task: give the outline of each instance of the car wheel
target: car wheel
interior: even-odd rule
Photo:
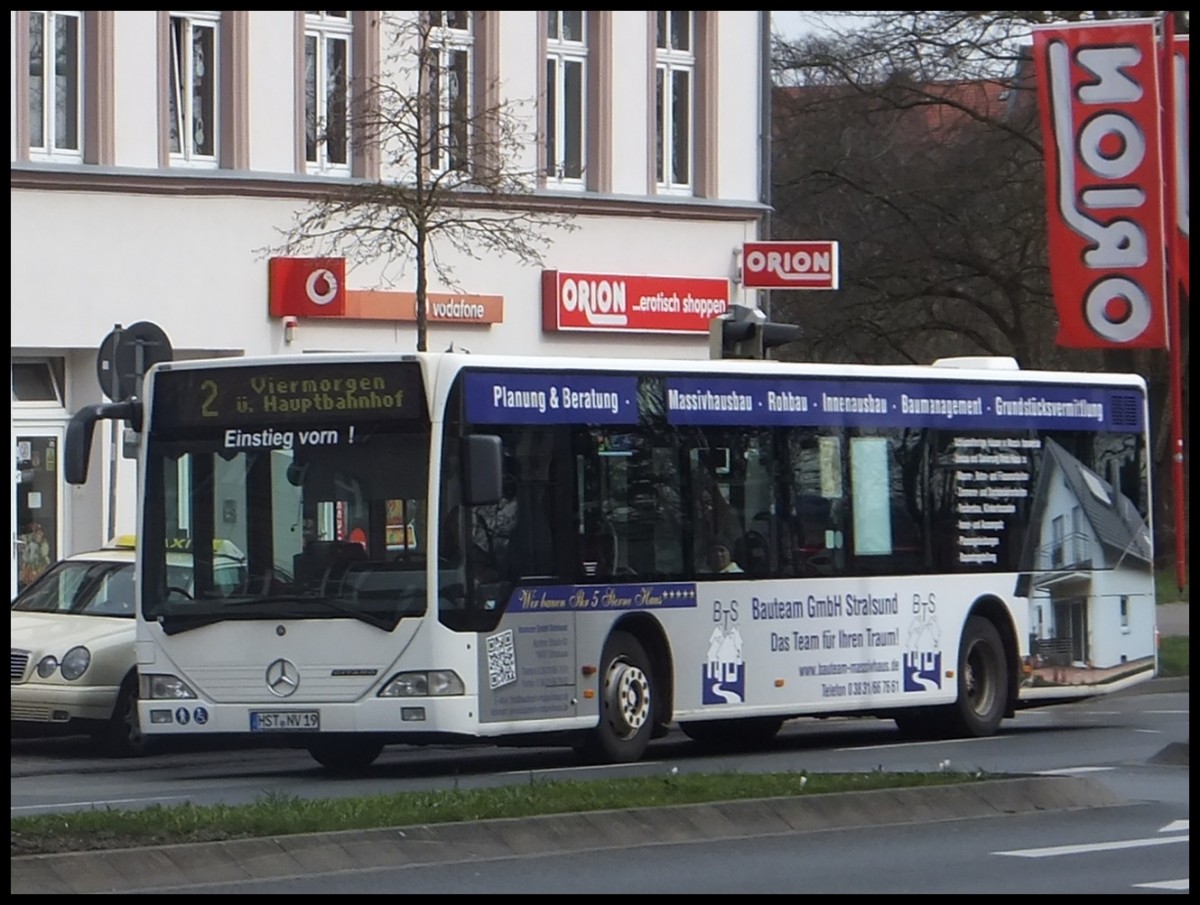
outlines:
[[[101,741],[106,753],[116,757],[135,757],[150,753],[152,743],[141,730],[137,704],[138,700],[138,680],[136,674],[131,673],[122,683],[113,712],[103,733]]]

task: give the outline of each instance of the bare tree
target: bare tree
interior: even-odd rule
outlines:
[[[382,75],[359,87],[344,123],[330,121],[324,129],[345,128],[366,154],[378,154],[382,179],[349,180],[317,195],[297,213],[278,254],[316,253],[340,256],[352,262],[398,265],[401,273],[414,263],[418,352],[427,350],[428,314],[427,294],[430,268],[447,287],[457,285],[445,252],[449,247],[478,261],[491,254],[512,255],[525,264],[539,265],[556,232],[576,229],[569,216],[535,194],[536,170],[524,163],[536,138],[536,106],[532,100],[504,98],[499,83],[471,84],[470,68],[446,41],[447,29],[460,24],[453,17],[473,15],[459,12],[380,13],[384,45]]]
[[[775,104],[772,169],[773,239],[838,239],[842,249],[842,289],[836,293],[776,293],[772,305],[774,317],[804,325],[805,333],[784,352],[824,360],[887,362],[928,361],[944,354],[1014,355],[1024,366],[1134,371],[1147,377],[1156,432],[1155,473],[1159,534],[1170,535],[1164,506],[1170,484],[1168,357],[1160,350],[1079,350],[1055,346],[1057,327],[1047,256],[1044,161],[1034,80],[1027,53],[1029,26],[1055,21],[1155,17],[1157,11],[923,11],[854,14],[851,28],[827,28],[794,42],[774,41]],[[1190,359],[1186,304],[1181,332],[1185,410]],[[1188,16],[1176,15],[1177,30],[1188,32]],[[827,21],[847,21],[840,12]]]

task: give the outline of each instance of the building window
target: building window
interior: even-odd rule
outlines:
[[[15,358],[11,365],[11,403],[14,407],[31,406],[53,406],[62,407],[64,398],[63,389],[65,366],[63,358],[36,359],[32,358]]]
[[[217,136],[218,36],[219,14],[192,13],[187,15],[171,15],[169,21],[169,43],[168,141],[171,165],[187,166],[216,167],[218,143]]]
[[[585,13],[579,11],[551,11],[547,13],[546,56],[546,94],[544,118],[545,140],[545,173],[547,186],[553,188],[582,189],[585,168],[587,61],[588,50]]]
[[[1121,595],[1119,602],[1120,625],[1123,630],[1129,631],[1129,597],[1125,595]]]
[[[658,11],[656,15],[655,89],[655,162],[657,187],[660,192],[690,194],[692,190],[694,100],[696,61],[694,46],[694,13],[690,11]]]
[[[350,175],[350,151],[348,115],[350,101],[351,43],[353,29],[350,11],[310,11],[305,14],[304,65],[306,163],[308,172],[332,175]]]
[[[1050,564],[1052,568],[1059,569],[1065,567],[1065,520],[1063,515],[1053,516],[1051,524],[1052,534]]]
[[[465,169],[468,162],[474,74],[474,32],[471,12],[465,11],[437,11],[429,13],[429,89],[435,100],[437,121],[432,124],[429,161],[430,169],[435,173]]]
[[[82,162],[82,92],[81,35],[82,15],[80,11],[29,11],[28,16],[28,76],[29,158],[67,162]]]

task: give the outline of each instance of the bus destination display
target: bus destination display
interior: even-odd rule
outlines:
[[[264,367],[229,367],[159,371],[154,384],[154,423],[156,429],[201,426],[283,424],[338,422],[358,418],[424,418],[426,407],[417,363],[370,363],[335,364],[315,363]]]

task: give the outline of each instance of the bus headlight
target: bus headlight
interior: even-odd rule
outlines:
[[[453,670],[432,670],[431,671],[405,672],[392,677],[383,687],[379,693],[379,697],[407,697],[452,696],[465,694],[465,686],[461,679]]]
[[[62,661],[60,667],[63,677],[68,680],[75,680],[82,676],[90,664],[90,651],[85,646],[76,646],[68,651]]]
[[[193,699],[197,697],[194,691],[182,680],[174,675],[166,674],[139,674],[139,694],[142,699],[176,700],[181,699]]]
[[[58,667],[58,661],[56,657],[52,655],[47,655],[38,662],[36,669],[38,676],[42,678],[50,678]]]

